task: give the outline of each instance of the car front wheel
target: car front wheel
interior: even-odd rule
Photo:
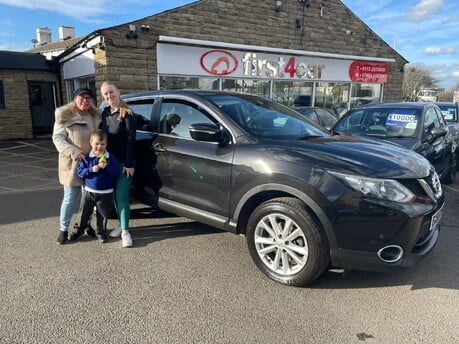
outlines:
[[[249,251],[256,265],[270,278],[284,284],[296,286],[303,286],[312,282],[325,271],[329,263],[329,247],[327,239],[323,231],[300,200],[292,198],[277,198],[263,203],[254,210],[248,222],[246,234]]]

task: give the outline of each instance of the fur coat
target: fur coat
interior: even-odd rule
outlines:
[[[57,108],[55,112],[55,120],[52,137],[53,142],[59,154],[58,168],[59,182],[65,186],[79,186],[83,185],[83,181],[76,174],[78,162],[76,159],[79,153],[87,154],[91,150],[89,140],[91,132],[97,129],[101,121],[101,117],[97,108],[93,105],[88,114],[79,113],[73,101],[68,104]]]

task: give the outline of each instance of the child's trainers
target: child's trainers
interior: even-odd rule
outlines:
[[[97,237],[96,236],[96,233],[94,229],[93,229],[91,225],[88,224],[88,226],[85,230],[86,237],[87,236],[93,238]]]
[[[104,243],[106,243],[108,240],[108,236],[106,232],[107,231],[103,231],[105,232],[97,233],[97,237],[99,241],[99,242]]]
[[[122,247],[131,247],[133,244],[132,239],[130,233],[126,230],[122,230],[121,235],[122,243]]]
[[[74,241],[78,238],[83,234],[84,234],[84,228],[80,228],[77,223],[76,225],[75,223],[74,228],[74,229],[72,233],[70,233],[69,239],[70,241]]]

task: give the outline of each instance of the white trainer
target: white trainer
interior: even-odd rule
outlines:
[[[122,247],[131,247],[133,244],[131,236],[128,230],[123,230],[121,234],[122,243]]]
[[[122,227],[118,226],[109,233],[109,236],[115,238],[115,237],[119,237],[121,234],[122,229],[120,228]]]

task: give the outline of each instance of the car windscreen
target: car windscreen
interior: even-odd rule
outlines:
[[[387,138],[406,138],[413,137],[421,122],[421,110],[417,108],[361,108],[353,111],[348,115],[340,119],[335,126],[334,130],[347,133]]]
[[[247,95],[236,96],[234,95],[206,95],[207,99],[220,109],[228,116],[250,134],[256,137],[275,138],[302,138],[322,136],[330,136],[327,131],[302,115],[283,105],[269,99]]]

